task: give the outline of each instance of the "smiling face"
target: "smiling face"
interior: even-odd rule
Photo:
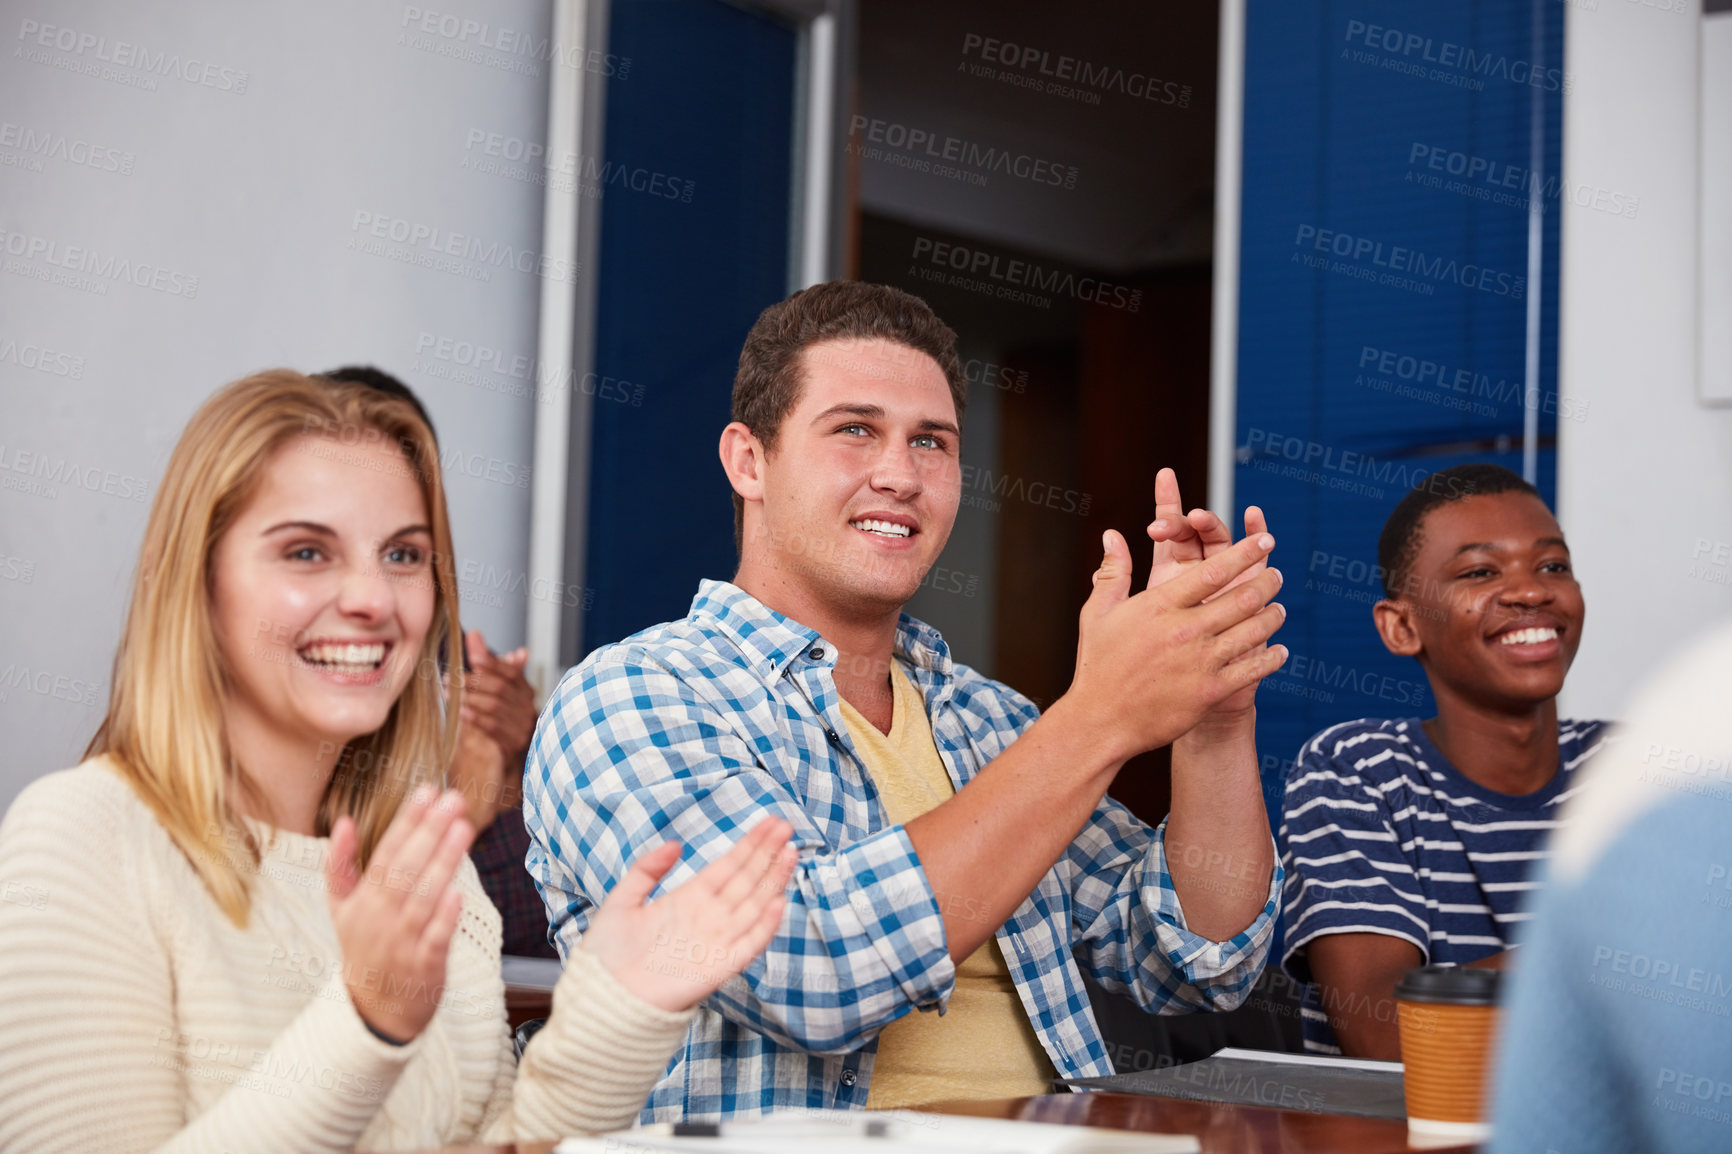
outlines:
[[[947,542],[960,501],[959,428],[947,378],[932,357],[888,340],[830,341],[809,347],[803,355],[800,397],[779,426],[773,450],[751,453],[751,477],[733,477],[746,502],[741,573],[764,571],[799,601],[842,614],[879,614],[897,611],[914,593]]]
[[[1419,527],[1420,545],[1396,601],[1379,605],[1378,626],[1390,651],[1418,657],[1440,698],[1448,694],[1494,708],[1522,709],[1557,696],[1579,645],[1585,609],[1560,527],[1543,502],[1530,494],[1513,491],[1449,501],[1428,511]]]
[[[415,670],[435,609],[430,517],[412,466],[397,448],[376,442],[349,446],[327,438],[303,435],[281,446],[264,468],[256,493],[216,543],[212,557],[212,596],[215,631],[228,676],[224,715],[237,748],[303,748],[312,740],[331,750],[381,727]]]

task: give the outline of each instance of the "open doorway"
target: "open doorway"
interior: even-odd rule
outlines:
[[[1149,558],[1140,527],[1153,517],[1153,478],[1163,464],[1176,468],[1187,505],[1206,504],[1218,25],[1217,4],[1155,5],[1127,0],[1071,8],[1056,22],[1051,5],[1027,0],[961,0],[936,6],[912,0],[874,0],[859,9],[857,81],[845,144],[851,221],[847,276],[899,286],[924,298],[957,331],[971,384],[963,441],[963,503],[950,544],[909,609],[942,631],[956,657],[1047,705],[1067,688],[1074,665],[1077,619],[1106,527],[1126,533],[1145,577]],[[1165,751],[1128,764],[1112,792],[1146,820],[1159,821],[1169,807]]]

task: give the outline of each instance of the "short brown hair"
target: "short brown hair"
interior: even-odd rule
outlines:
[[[802,387],[801,369],[805,350],[820,343],[839,340],[885,339],[931,356],[947,379],[959,426],[965,410],[967,382],[956,348],[956,335],[921,298],[894,287],[855,281],[833,281],[806,288],[765,309],[748,334],[741,352],[732,393],[732,419],[747,426],[769,451],[773,449],[782,421],[797,403]],[[734,493],[736,548],[743,548],[743,499]]]

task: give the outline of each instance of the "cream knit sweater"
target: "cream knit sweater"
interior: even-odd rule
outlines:
[[[407,1046],[390,1046],[367,1031],[348,995],[324,886],[325,840],[276,831],[254,883],[249,927],[240,931],[219,911],[185,859],[128,784],[99,759],[37,780],[18,796],[0,826],[0,1151],[54,1152],[391,1150],[477,1140],[550,1139],[629,1126],[682,1038],[691,1014],[667,1014],[636,999],[583,950],[575,952],[554,993],[554,1014],[515,1065],[507,1027],[500,967],[501,922],[466,860],[461,871],[464,908],[449,954],[446,991],[432,1023]]]

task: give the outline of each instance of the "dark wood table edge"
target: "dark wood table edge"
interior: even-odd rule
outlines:
[[[1203,1154],[1409,1154],[1476,1154],[1475,1145],[1409,1146],[1404,1122],[1320,1112],[1288,1110],[1103,1091],[1083,1091],[1018,1098],[932,1102],[911,1110],[946,1115],[1001,1118],[1168,1134],[1190,1134],[1199,1138]],[[524,1142],[449,1146],[419,1154],[552,1154],[557,1142]]]

